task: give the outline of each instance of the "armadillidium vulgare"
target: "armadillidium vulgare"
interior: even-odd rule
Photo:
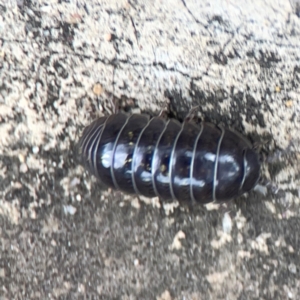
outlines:
[[[163,199],[170,199],[203,203],[214,201],[222,202],[227,201],[250,190],[257,184],[260,173],[260,165],[258,157],[251,145],[245,138],[230,130],[204,123],[198,126],[192,121],[179,122],[173,119],[166,121],[160,117],[151,118],[143,114],[134,114],[129,116],[123,113],[118,113],[105,117],[101,117],[86,127],[79,142],[80,154],[83,165],[94,175],[107,185],[113,188],[129,193],[152,197],[158,196]]]

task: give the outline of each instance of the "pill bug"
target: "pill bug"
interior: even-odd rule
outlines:
[[[249,141],[240,135],[228,129],[220,128],[211,124],[203,123],[199,125],[187,120],[182,123],[174,119],[165,120],[160,116],[151,118],[147,115],[141,114],[128,115],[120,112],[111,115],[99,118],[85,128],[79,142],[79,151],[82,164],[94,175],[108,186],[130,194],[136,194],[151,197],[157,196],[163,199],[170,199],[189,202],[206,203],[214,201],[224,202],[251,190],[257,184],[260,174],[260,163],[257,155]]]

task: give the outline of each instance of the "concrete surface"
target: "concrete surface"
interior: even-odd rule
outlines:
[[[300,59],[300,17],[298,1],[277,0],[206,0],[106,1],[0,0],[0,299],[276,299],[300,299],[299,257],[300,237],[299,201]],[[199,118],[222,125],[233,127],[262,146],[261,152],[265,158],[263,173],[279,190],[264,196],[253,193],[235,200],[226,207],[185,207],[176,203],[162,203],[157,199],[140,199],[106,189],[78,165],[75,145],[83,128],[99,115],[108,114],[111,108],[106,91],[114,95],[126,111],[157,114],[166,102],[170,101],[170,114],[181,120],[192,106],[199,104]]]

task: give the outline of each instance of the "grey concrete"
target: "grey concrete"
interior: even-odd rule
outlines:
[[[0,299],[289,299],[299,299],[300,291],[299,261],[300,231],[299,204],[300,56],[300,22],[297,1],[252,0],[247,1],[219,0],[110,1],[0,0]],[[129,111],[156,114],[169,101],[170,115],[182,119],[192,106],[199,105],[199,119],[231,127],[263,146],[261,152],[266,160],[263,171],[264,178],[270,179],[279,190],[264,196],[253,193],[235,200],[228,206],[187,207],[176,203],[162,203],[157,199],[140,199],[107,189],[90,176],[78,165],[75,147],[83,127],[96,117],[111,112],[108,92],[118,99],[121,107]]]

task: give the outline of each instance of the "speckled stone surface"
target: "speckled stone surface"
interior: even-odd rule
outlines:
[[[229,299],[299,299],[300,293],[300,218],[299,188],[300,184],[300,102],[300,7],[298,1],[272,0],[233,1],[229,0],[100,1],[62,1],[0,0],[0,299]],[[176,203],[163,203],[157,199],[138,198],[107,189],[84,171],[77,161],[76,144],[84,127],[98,116],[108,114],[112,110],[108,95],[113,95],[125,111],[155,114],[168,102],[172,116],[182,120],[192,106],[199,105],[198,116],[202,120],[234,128],[260,145],[265,160],[262,175],[276,187],[265,196],[253,192],[221,208],[215,205],[187,207]]]

